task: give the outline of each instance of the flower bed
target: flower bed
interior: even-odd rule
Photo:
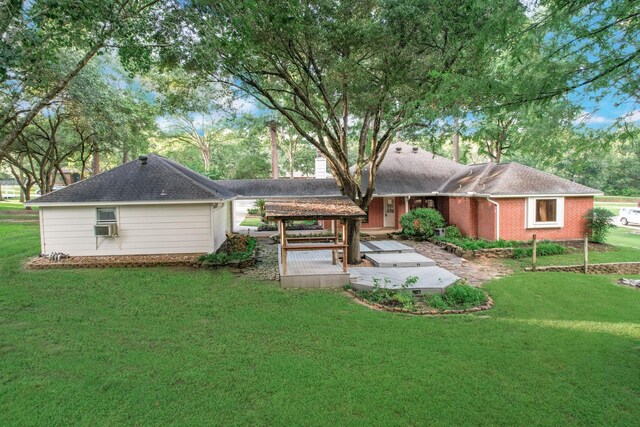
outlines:
[[[257,242],[255,238],[245,235],[233,235],[228,237],[227,241],[223,245],[217,252],[206,254],[198,258],[201,267],[206,268],[217,268],[227,266],[242,268],[252,267],[256,263]]]
[[[470,286],[463,280],[458,281],[448,288],[441,294],[425,295],[417,295],[408,289],[414,279],[409,277],[406,283],[399,289],[391,289],[379,286],[379,282],[374,284],[373,290],[361,291],[354,291],[349,286],[345,288],[353,298],[362,304],[375,309],[421,315],[456,314],[476,312],[489,309],[493,306],[493,301],[484,290]]]
[[[115,256],[73,256],[67,257],[57,260],[52,260],[47,257],[39,257],[32,259],[26,263],[25,267],[32,270],[55,269],[86,268],[128,268],[169,266],[174,267],[198,267],[199,263],[196,255],[190,254],[186,255],[180,254],[173,255],[137,255]]]
[[[533,248],[531,242],[507,241],[503,240],[491,241],[487,241],[482,239],[460,238],[452,238],[450,239],[440,237],[428,239],[429,241],[450,252],[464,258],[522,258],[532,256]],[[537,256],[544,256],[562,254],[566,252],[566,248],[558,243],[546,241],[540,241],[537,245]]]

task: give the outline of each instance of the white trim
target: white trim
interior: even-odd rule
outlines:
[[[29,206],[56,207],[92,206],[99,207],[105,206],[106,207],[124,206],[133,205],[173,205],[196,204],[213,204],[224,203],[235,199],[215,200],[209,199],[211,200],[192,200],[158,201],[112,201],[104,202],[100,201],[90,202],[64,202],[56,203],[52,202],[44,203],[30,203]]]
[[[496,225],[495,223],[496,229],[495,238],[496,240],[500,240],[500,205],[494,200],[493,200],[489,197],[488,196],[486,200],[490,203],[495,205],[496,207]]]
[[[528,229],[553,228],[562,228],[564,225],[564,197],[549,197],[541,196],[539,197],[528,197],[526,201],[525,214],[525,228]],[[535,222],[536,214],[535,209],[536,209],[536,200],[556,200],[556,221],[542,222]]]

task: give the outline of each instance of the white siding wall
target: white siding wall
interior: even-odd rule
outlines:
[[[225,211],[225,206],[212,210],[212,204],[183,205],[133,205],[117,206],[118,228],[118,237],[95,237],[93,227],[96,223],[96,207],[40,207],[42,249],[43,253],[60,252],[77,256],[100,255],[125,255],[148,254],[191,253],[211,252],[217,248],[225,241],[226,217],[216,212]]]
[[[216,249],[225,242],[228,222],[228,204],[223,204],[225,205],[220,206],[212,211],[212,223],[214,224],[213,231],[214,241]]]

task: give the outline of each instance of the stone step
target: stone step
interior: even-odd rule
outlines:
[[[396,241],[390,240],[377,240],[375,241],[362,241],[360,245],[361,249],[361,253],[411,253],[415,252],[415,249],[409,246]]]
[[[418,253],[370,253],[365,254],[365,258],[369,260],[377,267],[385,268],[394,267],[427,267],[436,266],[436,262]]]

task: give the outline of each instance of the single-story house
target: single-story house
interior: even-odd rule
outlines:
[[[368,217],[363,221],[362,229],[400,229],[400,216],[411,209],[425,207],[437,209],[448,223],[458,226],[464,235],[486,239],[529,240],[535,233],[539,239],[561,240],[582,239],[587,231],[585,215],[594,205],[594,196],[604,194],[597,190],[515,162],[498,164],[492,163],[465,165],[403,143],[397,143],[391,146],[377,173],[374,196],[368,208]],[[217,184],[235,194],[238,198],[333,197],[340,194],[333,179],[309,180],[218,180]]]
[[[214,251],[222,245],[231,226],[229,220],[230,203],[234,195],[207,178],[181,165],[161,156],[151,154],[141,158],[33,200],[28,204],[40,207],[41,254],[60,252],[73,256],[158,254],[181,253],[204,253]]]
[[[61,252],[71,255],[119,255],[211,252],[219,248],[232,228],[234,199],[333,197],[340,195],[333,179],[286,179],[212,180],[164,157],[152,154],[33,200],[28,204],[40,207],[40,220],[42,253]],[[492,240],[499,239],[527,240],[535,233],[539,239],[565,240],[582,238],[587,231],[585,217],[599,191],[518,163],[463,165],[403,143],[397,143],[391,146],[377,174],[375,194],[362,225],[363,229],[398,229],[401,215],[413,208],[428,207],[439,210],[447,222],[458,226],[464,235]]]

